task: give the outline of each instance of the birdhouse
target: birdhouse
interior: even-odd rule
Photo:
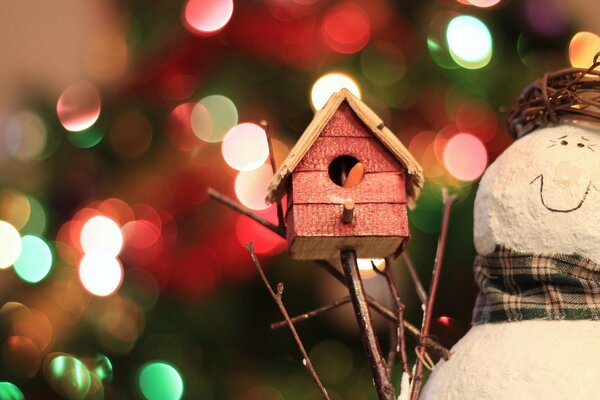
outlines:
[[[410,235],[407,216],[407,206],[413,205],[423,181],[422,168],[398,139],[372,110],[345,88],[331,96],[325,106],[318,111],[271,181],[266,199],[269,203],[277,201],[287,193],[287,207],[285,215],[289,253],[293,259],[327,259],[338,258],[341,250],[353,248],[359,258],[386,257],[401,252]]]

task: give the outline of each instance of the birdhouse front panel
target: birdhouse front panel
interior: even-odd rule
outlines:
[[[329,259],[338,257],[341,249],[351,247],[356,250],[358,257],[386,257],[397,251],[409,235],[406,205],[407,201],[405,179],[406,171],[402,164],[384,147],[380,141],[356,115],[347,103],[343,102],[331,117],[318,137],[291,174],[286,220],[290,253],[293,258],[304,259]],[[344,202],[350,199],[353,207],[349,221],[343,221]]]

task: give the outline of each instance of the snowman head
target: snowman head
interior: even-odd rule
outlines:
[[[499,245],[519,252],[576,254],[600,264],[600,51],[594,58],[592,65],[586,69],[571,68],[548,73],[524,89],[509,113],[509,130],[517,140],[491,164],[482,178],[476,195],[474,211],[474,242],[479,255],[490,254]]]
[[[555,126],[538,129],[516,141],[489,167],[482,179],[476,196],[474,215],[474,242],[478,253],[484,255],[493,251],[497,244],[518,251],[540,253],[553,253],[577,254],[600,263],[600,129],[565,123],[561,123]]]

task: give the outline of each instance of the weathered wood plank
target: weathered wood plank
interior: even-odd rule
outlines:
[[[355,249],[358,258],[379,258],[392,256],[401,245],[405,238],[395,237],[330,237],[326,238],[314,237],[295,237],[291,245],[288,249],[291,258],[303,260],[330,259],[339,258],[342,249],[350,247]]]
[[[342,236],[409,236],[406,204],[380,203],[373,204],[367,203],[365,204],[357,204],[354,211],[354,221],[349,224],[343,224],[341,219],[342,209],[342,204],[295,204],[290,215],[293,219],[294,235],[299,236],[317,236],[321,237]]]
[[[340,204],[347,198],[351,198],[355,204],[366,203],[406,203],[404,174],[400,172],[366,173],[360,185],[350,188],[344,188],[337,185],[330,179],[328,172],[324,171],[310,171],[306,172],[293,172],[292,177],[292,183],[294,204],[308,204],[312,203],[331,204]]]
[[[359,161],[364,164],[366,173],[377,172],[398,172],[404,169],[401,165],[387,149],[374,137],[319,137],[294,170],[294,172],[303,171],[327,171],[330,163],[337,157],[347,155],[354,157]]]

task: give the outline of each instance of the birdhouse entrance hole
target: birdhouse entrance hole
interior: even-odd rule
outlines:
[[[336,185],[347,188],[358,185],[362,180],[364,173],[364,167],[356,158],[348,155],[344,155],[336,158],[329,164],[328,171],[330,178]]]

